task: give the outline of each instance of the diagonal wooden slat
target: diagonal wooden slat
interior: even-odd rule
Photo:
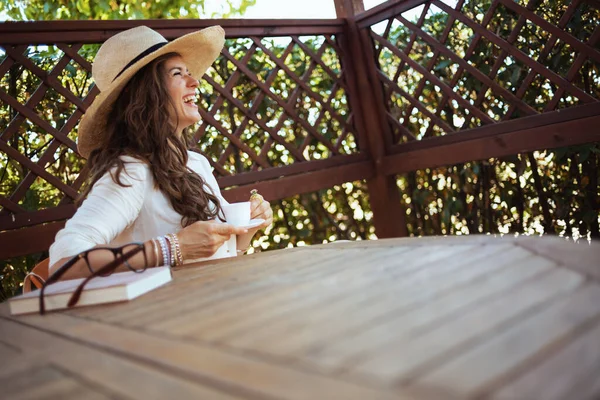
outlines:
[[[341,133],[335,143],[335,148],[339,150],[343,142],[350,133],[349,131],[344,128],[343,128]],[[354,116],[351,112],[348,116],[348,119],[349,123],[352,123],[354,119]]]
[[[84,44],[80,43],[76,43],[69,45],[65,43],[55,43],[56,46],[73,60],[77,62],[82,67],[87,71],[91,73],[92,69],[92,64],[81,56],[78,52]]]
[[[0,64],[0,77],[4,76],[16,63],[15,62],[12,58],[8,57],[6,57]],[[26,48],[26,46],[19,46],[19,48],[23,48],[22,49]],[[0,47],[0,48],[4,48],[2,47]]]
[[[406,138],[410,141],[417,140],[413,133],[408,130],[404,125],[399,122],[398,118],[393,115],[389,112],[386,112],[386,116],[388,121],[392,123],[394,127],[396,127],[401,134],[402,137]],[[397,140],[400,138],[394,133],[394,139]],[[428,129],[433,126],[431,123]]]
[[[405,127],[400,124],[397,118],[392,115],[393,104],[391,102],[391,93],[384,84],[382,88],[385,99],[389,99],[385,103],[385,112],[391,124],[398,128],[397,130],[390,126],[390,131],[391,137],[387,139],[392,143],[397,143],[401,141],[401,137],[411,137],[415,139],[414,135]],[[378,45],[376,41],[372,40],[371,39],[370,44],[375,47],[375,60],[377,69],[381,70],[380,56],[385,46]],[[394,18],[389,18],[382,36],[388,39],[393,24]],[[392,81],[397,82],[403,67],[404,63],[401,59]],[[417,23],[422,23],[421,20],[425,20],[422,13]],[[397,134],[399,131],[400,135]]]
[[[339,59],[342,59],[344,56],[344,51],[332,38],[332,36],[326,35],[324,36],[325,40],[338,56]],[[337,39],[337,36],[333,36],[336,37]]]
[[[204,156],[215,171],[214,171],[217,175],[222,176],[231,176],[232,174],[231,172],[226,169],[222,165],[217,162],[213,160],[213,158],[203,152],[199,149],[192,149],[190,150],[195,151]]]
[[[387,20],[386,27],[382,35],[383,37],[388,38],[393,24],[394,18],[391,18]],[[374,53],[375,53],[375,60],[379,60],[383,47],[379,46],[377,46]],[[378,62],[378,67],[380,67],[379,63]],[[419,22],[421,19],[420,17]],[[397,69],[400,70],[400,68]],[[401,64],[402,66],[402,61]]]
[[[85,164],[80,171],[80,173],[71,186],[73,189],[79,191],[83,184],[87,181],[89,173],[89,168],[88,164]],[[72,203],[72,199],[67,197],[63,197],[59,203],[59,207],[60,206]]]
[[[22,213],[27,212],[27,211],[16,203],[4,197],[0,196],[0,204],[3,208],[2,212],[3,211],[8,211],[16,214],[18,213]]]
[[[17,112],[14,117],[7,126],[0,134],[0,139],[2,140],[9,141],[19,128],[26,119],[26,117],[21,113]],[[41,84],[29,98],[24,106],[29,109],[34,109],[37,104],[44,98],[44,96],[48,89],[48,86]]]
[[[324,104],[330,106],[336,92],[338,85],[336,81],[331,89],[331,94]],[[326,111],[320,110],[319,114],[314,124],[315,127],[318,127],[325,116]],[[310,136],[307,135],[304,140],[300,147],[300,151],[303,152],[312,140]],[[342,126],[342,132],[346,130],[346,126]],[[339,146],[334,146],[338,149],[339,149]]]

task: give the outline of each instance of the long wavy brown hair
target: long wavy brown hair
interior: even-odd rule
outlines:
[[[189,143],[186,135],[178,135],[176,129],[179,121],[173,121],[171,116],[176,115],[175,106],[165,85],[166,72],[164,66],[166,60],[179,54],[171,53],[159,57],[141,69],[134,75],[121,92],[108,118],[106,132],[100,145],[91,152],[88,162],[90,173],[89,182],[79,199],[80,203],[87,196],[95,183],[110,170],[113,181],[121,186],[127,187],[120,179],[126,163],[119,157],[125,155],[134,157],[148,164],[153,175],[156,187],[167,197],[175,211],[182,215],[182,226],[187,226],[197,221],[211,220],[222,214],[219,200],[201,176],[191,170],[187,166],[188,156],[187,151]],[[115,166],[117,170],[111,171]]]

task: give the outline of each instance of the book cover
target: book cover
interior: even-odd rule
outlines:
[[[172,279],[170,267],[148,268],[145,272],[138,273],[131,271],[115,273],[107,277],[95,277],[87,283],[78,302],[74,307],[117,302],[128,301],[163,285]],[[45,302],[46,311],[65,309],[72,294],[85,278],[57,282],[46,287],[44,294]],[[39,312],[39,289],[9,299],[10,310],[12,315]]]

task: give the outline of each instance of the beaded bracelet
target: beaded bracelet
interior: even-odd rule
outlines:
[[[170,266],[171,266],[171,263],[170,250],[167,244],[166,238],[162,236],[158,236],[157,239],[160,245],[162,251],[163,259],[163,265]]]
[[[183,265],[184,262],[181,250],[180,244],[178,238],[176,234],[168,234],[167,236],[171,242],[174,255],[175,259],[175,264],[178,265],[176,266]]]

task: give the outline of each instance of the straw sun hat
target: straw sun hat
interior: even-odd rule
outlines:
[[[119,33],[111,37],[100,47],[92,67],[92,76],[100,92],[86,112],[79,125],[78,142],[78,150],[83,157],[88,158],[92,150],[99,146],[102,138],[106,131],[106,121],[114,103],[126,84],[135,73],[153,60],[166,53],[175,52],[180,54],[193,77],[199,80],[211,64],[215,61],[224,45],[224,30],[218,25],[185,35],[173,41],[169,42],[157,32],[145,26],[140,26]]]

